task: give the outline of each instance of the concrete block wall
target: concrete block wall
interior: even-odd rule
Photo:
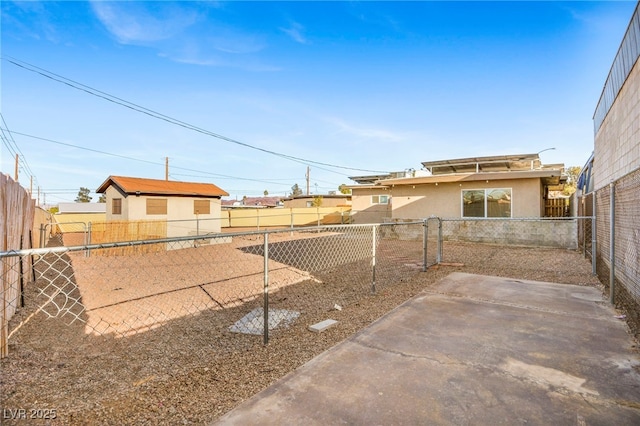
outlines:
[[[606,186],[612,182],[640,168],[640,64],[636,63],[624,84],[595,137],[594,188],[597,190]]]
[[[475,220],[443,220],[443,240],[448,241],[455,241],[476,242],[494,244],[556,248],[577,249],[577,219],[559,220]]]
[[[578,219],[559,219],[555,220],[543,219],[508,219],[504,220],[496,219],[465,220],[460,219],[442,219],[442,232],[444,241],[458,241],[508,245],[573,249],[578,249]],[[396,220],[387,221],[398,225],[384,225],[380,226],[383,238],[407,240],[422,240],[424,232],[420,224],[405,225],[412,220]],[[430,241],[437,237],[438,229],[438,224],[436,220],[429,220],[428,237]]]

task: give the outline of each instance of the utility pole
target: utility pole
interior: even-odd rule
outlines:
[[[308,165],[306,175],[306,195],[309,195],[310,193],[310,168]]]
[[[19,167],[19,156],[20,155],[16,154],[15,159],[15,164],[14,179],[17,183],[19,179],[18,173]]]
[[[165,157],[165,180],[168,181],[169,179],[169,158],[167,157]]]

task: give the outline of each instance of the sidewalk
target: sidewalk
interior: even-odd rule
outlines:
[[[313,359],[218,420],[215,424],[238,425],[418,424],[485,425],[508,424],[640,425],[640,356],[624,324],[596,288],[453,273],[362,331]]]

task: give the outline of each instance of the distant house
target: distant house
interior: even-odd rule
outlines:
[[[106,194],[106,220],[111,221],[157,220],[172,221],[185,221],[181,226],[167,227],[167,236],[193,235],[197,233],[220,232],[221,197],[230,195],[214,184],[204,183],[182,182],[118,176],[109,176],[105,181],[95,192]]]
[[[222,208],[269,208],[282,207],[281,197],[276,197],[274,196],[270,197],[267,196],[263,197],[245,197],[241,200],[222,200]]]
[[[86,203],[75,202],[71,203],[58,203],[58,211],[53,217],[54,221],[59,225],[53,230],[64,233],[85,232],[89,222],[104,222],[106,219],[106,203]]]
[[[387,219],[413,219],[426,218],[433,215],[448,218],[537,217],[544,217],[549,191],[561,189],[566,181],[563,165],[543,166],[537,154],[517,155],[453,159],[422,163],[427,175],[410,174],[377,176],[372,179],[364,176],[350,178],[361,184],[349,186],[352,191],[352,215],[354,223],[368,223],[381,222]]]
[[[318,194],[314,195],[301,195],[293,196],[283,199],[284,207],[289,208],[314,207],[349,207],[351,204],[351,194]],[[319,201],[319,205],[315,205],[313,204]]]

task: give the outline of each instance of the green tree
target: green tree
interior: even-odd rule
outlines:
[[[346,186],[348,185],[344,184],[341,184],[338,188],[340,192],[340,193],[345,194],[351,194],[351,189]]]
[[[99,198],[98,203],[106,203],[106,194],[101,194]]]
[[[292,194],[291,194],[293,197],[302,195],[303,192],[302,191],[299,187],[297,183],[293,185],[291,189],[292,189]]]
[[[91,201],[92,197],[89,196],[91,190],[85,187],[81,187],[75,200],[75,202],[83,203],[87,203]]]
[[[567,167],[566,171],[568,178],[567,182],[562,192],[565,195],[570,195],[576,192],[578,179],[581,172],[581,167],[575,166]]]
[[[268,190],[264,190],[263,194],[264,194],[265,197],[268,196],[269,193]]]
[[[55,207],[52,207],[48,209],[49,213],[54,214],[58,213],[59,211],[59,207],[57,206],[53,206]]]
[[[314,196],[312,204],[313,207],[321,207],[323,199],[323,197],[318,195],[319,196]]]

